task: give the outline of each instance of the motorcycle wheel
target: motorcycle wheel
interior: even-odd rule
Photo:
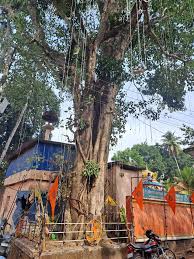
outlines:
[[[163,251],[165,252],[159,257],[162,259],[176,259],[176,257],[173,251],[169,249],[167,250]]]
[[[151,254],[151,259],[156,259],[160,258],[158,254],[153,254],[152,256]]]

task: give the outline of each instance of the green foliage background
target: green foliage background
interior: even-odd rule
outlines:
[[[16,148],[21,137],[25,140],[38,133],[41,125],[41,114],[46,105],[59,113],[59,99],[56,93],[59,89],[72,97],[72,83],[75,79],[67,74],[67,85],[62,84],[65,57],[70,49],[72,25],[73,23],[75,35],[80,35],[80,39],[75,43],[75,47],[81,51],[77,54],[78,60],[77,75],[81,74],[84,35],[80,31],[80,17],[84,20],[87,32],[87,39],[89,43],[93,42],[99,30],[103,5],[103,1],[77,1],[77,12],[74,17],[70,17],[72,0],[37,0],[33,1],[13,0],[1,0],[0,4],[11,9],[10,15],[5,14],[0,23],[10,21],[12,32],[8,40],[3,40],[5,34],[3,28],[0,32],[1,40],[0,48],[4,49],[15,46],[16,52],[6,86],[5,93],[11,105],[0,119],[1,124],[0,131],[0,146],[1,150],[15,123],[17,117],[25,103],[28,95],[30,94],[29,107],[24,121],[17,133],[10,149]],[[142,115],[153,120],[157,120],[164,109],[172,111],[183,110],[186,92],[193,90],[194,81],[193,42],[194,35],[193,16],[194,0],[152,0],[149,7],[150,23],[155,34],[163,50],[150,34],[146,20],[143,16],[139,23],[139,29],[135,28],[132,44],[128,43],[123,59],[119,60],[108,58],[103,50],[109,44],[106,40],[100,45],[97,54],[96,75],[98,79],[116,83],[119,90],[116,101],[111,138],[112,144],[116,144],[118,139],[125,131],[125,126],[128,114],[133,114],[137,117]],[[170,176],[174,171],[174,162],[164,147],[157,145],[149,147],[144,143],[141,147],[137,145],[131,149],[126,157],[131,157],[140,165],[148,164],[151,170],[155,168],[161,173],[165,170]],[[114,7],[108,17],[107,25],[111,29],[121,28],[120,32],[126,33],[124,30],[127,23],[126,1],[118,0],[120,13]],[[124,86],[127,81],[133,83],[143,99],[135,101],[128,99]],[[34,3],[40,26],[44,34],[42,38],[37,32],[28,8],[29,2]],[[134,68],[144,67],[145,72],[138,76],[133,74]],[[187,159],[181,152],[178,158],[180,165]],[[99,99],[99,94],[95,89],[91,99]],[[75,66],[75,54],[67,61]],[[83,105],[88,101],[88,95],[82,95]],[[168,55],[175,54],[185,62]],[[115,37],[113,47],[118,51]],[[61,63],[55,61],[62,56]],[[168,162],[164,163],[162,155]],[[48,47],[46,52],[44,46]],[[77,116],[81,122],[81,117]],[[74,121],[68,125],[73,125]]]
[[[146,167],[150,170],[154,172],[158,172],[158,174],[160,177],[163,173],[166,178],[172,178],[176,175],[177,169],[176,163],[175,162],[173,158],[169,153],[167,149],[164,145],[154,144],[156,145],[149,145],[145,143],[141,143],[143,144],[138,144],[133,146],[132,148],[128,148],[122,151],[118,151],[112,158],[113,161],[121,161],[127,164],[140,166],[141,167]],[[191,156],[186,154],[181,150],[177,156],[178,164],[179,162],[180,169],[182,169],[187,166],[188,167],[192,167],[194,163],[194,159],[191,158]]]

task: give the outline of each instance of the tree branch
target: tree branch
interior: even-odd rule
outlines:
[[[94,73],[96,65],[96,62],[97,50],[102,42],[103,42],[104,35],[108,28],[108,23],[109,9],[111,5],[111,0],[106,0],[104,3],[103,7],[103,11],[101,15],[101,17],[100,26],[96,37],[94,41],[90,43],[89,42],[89,47],[87,48],[88,52],[87,58],[88,57],[86,64],[87,68],[87,83],[86,92],[91,89],[93,78]]]
[[[12,35],[12,32],[10,22],[10,16],[13,15],[13,10],[9,7],[4,7],[0,6],[0,9],[2,13],[3,11],[6,18],[6,30],[3,39],[3,45],[4,43],[6,47],[3,47],[2,51],[1,52],[0,65],[2,68],[2,72],[1,70],[2,76],[0,80],[0,85],[2,89],[1,91],[3,91],[3,89],[5,86],[6,81],[10,70],[10,68],[14,60],[14,56],[16,51],[16,47],[14,45],[12,46],[7,46],[7,42],[10,42],[10,39]]]
[[[170,53],[164,49],[156,35],[152,29],[149,29],[148,33],[149,33],[152,38],[159,47],[162,53],[166,56],[170,58],[179,60],[183,62],[184,63],[188,61],[188,60],[183,59],[179,54]]]
[[[69,12],[70,16],[68,17],[65,13],[62,7],[64,7],[64,2],[66,1],[60,0],[53,0],[53,4],[56,10],[56,14],[63,19],[68,26],[69,26],[69,32],[72,38],[71,43],[69,47],[68,54],[68,60],[66,60],[66,65],[68,65],[69,61],[72,57],[76,46],[78,45],[80,34],[80,29],[85,37],[88,37],[86,28],[85,27],[83,20],[78,9],[77,7],[76,9],[75,3],[70,0],[67,0],[65,4],[69,6]],[[76,22],[80,23],[79,24],[79,26],[74,26],[75,20],[76,17]]]
[[[159,47],[161,52],[166,56],[170,58],[182,61],[184,63],[188,61],[188,60],[185,59],[181,57],[181,55],[173,53],[170,53],[166,50],[165,49],[160,42],[160,41],[155,33],[152,28],[152,23],[150,19],[148,10],[148,6],[143,0],[143,6],[146,23],[148,27],[147,32],[148,30],[148,34],[152,37],[151,38]],[[163,18],[164,20],[164,17]]]
[[[37,5],[37,1],[35,0],[30,0],[28,3],[27,8],[30,14],[32,20],[32,24],[33,23],[35,27],[36,33],[35,37],[37,41],[45,41],[45,36],[44,31],[41,25],[40,16],[39,9],[38,11]]]
[[[75,143],[74,139],[72,140],[71,141],[69,135],[63,134],[63,136],[67,138],[68,143]]]
[[[64,66],[65,58],[63,54],[57,51],[52,49],[48,44],[40,42],[40,41],[34,38],[29,42],[31,43],[35,42],[40,48],[42,48],[43,51],[46,56],[52,61],[53,61],[54,64],[63,70],[64,68]]]
[[[76,145],[78,148],[83,160],[84,164],[86,163],[87,159],[84,153],[79,139],[79,135],[77,133],[76,135],[76,139],[75,137],[76,141],[76,144],[78,145]]]
[[[133,34],[136,29],[136,27],[137,23],[141,16],[141,13],[137,14],[137,10],[138,11],[140,6],[144,0],[137,0],[134,5],[131,11],[130,18],[129,20],[124,23],[121,24],[113,27],[112,29],[106,32],[104,36],[103,41],[105,41],[111,38],[115,37],[124,31],[126,36],[128,35],[128,37],[131,36],[132,39]],[[131,30],[131,34],[130,36],[129,34]]]
[[[13,64],[14,58],[13,58],[16,51],[16,47],[12,47],[14,48],[9,48],[6,53],[5,55],[3,68],[1,80],[0,78],[0,86],[4,88],[5,87],[3,87],[7,79],[10,69],[11,65]]]
[[[33,25],[34,25],[36,33],[31,41],[31,43],[36,42],[38,46],[40,46],[44,52],[46,56],[50,59],[59,67],[63,68],[64,66],[64,55],[61,53],[57,51],[52,49],[46,42],[45,38],[45,34],[41,24],[40,17],[40,13],[37,7],[37,1],[35,0],[30,0],[27,7],[31,17]]]
[[[97,48],[101,42],[102,44],[102,42],[104,38],[105,33],[107,30],[108,26],[107,21],[108,23],[109,10],[111,3],[111,2],[112,1],[109,0],[105,1],[103,8],[103,11],[101,17],[100,25],[97,36],[95,40],[95,44],[93,45],[96,45]]]

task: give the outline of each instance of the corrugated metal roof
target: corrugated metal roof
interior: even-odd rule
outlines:
[[[194,151],[194,144],[189,147],[182,150],[184,151],[182,152],[187,153],[191,153],[189,152]]]
[[[61,146],[67,145],[71,146],[72,149],[75,149],[75,145],[74,144],[58,142],[47,140],[46,140],[33,139],[29,141],[24,143],[15,151],[10,154],[6,157],[6,160],[9,162],[16,158],[20,155],[22,154],[36,145],[36,144],[41,143],[56,145],[63,145]]]
[[[120,161],[112,161],[114,162],[109,162],[108,164],[108,168],[109,170],[112,166],[116,165],[121,166],[119,167],[126,170],[137,171],[141,171],[147,169],[144,167],[140,167],[126,164]]]

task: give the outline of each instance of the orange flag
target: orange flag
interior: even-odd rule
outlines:
[[[56,201],[58,189],[58,183],[59,179],[58,176],[57,176],[48,193],[48,199],[50,203],[51,207],[52,220],[54,220],[54,216]]]
[[[194,203],[194,193],[193,191],[190,197],[191,202]]]
[[[166,195],[165,197],[164,195],[165,200],[166,200],[173,211],[175,215],[176,203],[176,194],[174,186],[172,186]]]
[[[133,195],[136,200],[141,210],[143,210],[143,184],[142,179],[138,184],[134,191],[132,193],[132,197]]]

